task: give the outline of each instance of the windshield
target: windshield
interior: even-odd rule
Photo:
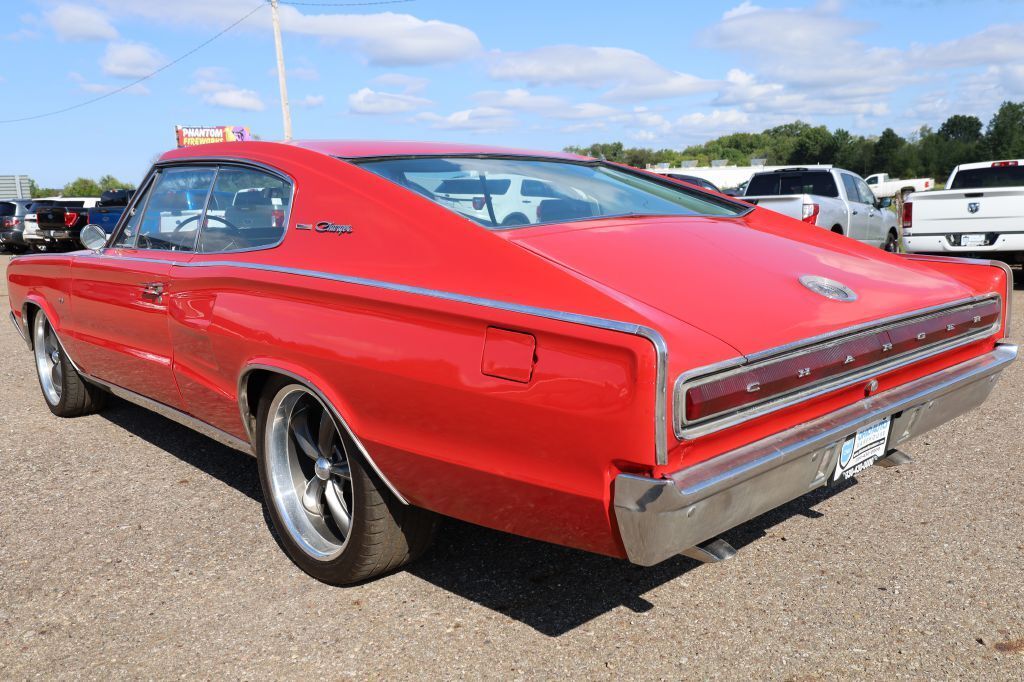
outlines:
[[[1024,186],[1024,167],[1016,165],[959,170],[954,176],[949,189],[975,189],[1009,187],[1017,187]]]
[[[839,196],[837,186],[830,171],[781,171],[754,175],[749,182],[745,192],[745,196],[774,196],[800,194],[808,194],[835,198]]]
[[[737,216],[747,208],[699,191],[673,187],[598,163],[578,163],[548,160],[495,158],[421,157],[380,159],[357,162],[360,166],[422,195],[449,209],[490,229],[497,229],[616,216],[686,215]]]

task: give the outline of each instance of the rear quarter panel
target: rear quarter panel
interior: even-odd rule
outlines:
[[[171,309],[176,376],[186,402],[202,419],[245,438],[235,395],[238,379],[248,366],[269,365],[303,376],[320,389],[347,420],[381,470],[411,503],[454,517],[522,535],[612,555],[622,554],[609,512],[612,477],[622,469],[642,471],[654,444],[655,353],[649,341],[632,335],[482,307],[296,275],[220,266],[175,268],[175,297]],[[487,327],[523,332],[537,339],[532,376],[526,383],[484,375],[481,364]]]
[[[44,311],[59,336],[64,328],[64,318],[70,315],[71,307],[70,286],[71,256],[62,254],[36,255],[22,256],[12,259],[7,268],[8,295],[11,309],[22,324],[28,323],[24,316],[28,306],[33,305]],[[62,335],[61,339],[64,344],[69,343]],[[68,348],[69,352],[73,352],[73,348]]]

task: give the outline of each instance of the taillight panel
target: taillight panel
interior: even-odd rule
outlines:
[[[1000,297],[992,297],[946,309],[881,323],[874,328],[848,330],[794,349],[786,348],[769,357],[744,364],[733,363],[731,367],[699,377],[700,370],[683,375],[677,382],[675,399],[676,433],[681,438],[703,435],[854,383],[994,333],[1000,328],[1002,306]]]

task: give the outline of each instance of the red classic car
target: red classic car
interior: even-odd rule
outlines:
[[[256,455],[268,512],[292,560],[317,579],[340,584],[369,578],[413,560],[431,541],[437,514],[649,565],[683,552],[709,561],[729,555],[720,533],[818,487],[845,480],[870,464],[903,461],[900,444],[981,404],[1018,349],[1005,340],[1013,274],[1001,263],[893,255],[713,192],[610,163],[569,155],[459,145],[317,141],[288,143],[242,142],[170,151],[152,168],[110,239],[87,227],[82,238],[94,251],[17,257],[8,268],[12,320],[33,352],[44,397],[54,415],[71,417],[99,410],[109,391]]]

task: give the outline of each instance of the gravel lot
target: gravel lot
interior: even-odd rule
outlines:
[[[40,394],[29,354],[6,319],[0,328],[0,545],[0,678],[311,677],[315,675],[425,678],[628,677],[648,679],[1024,678],[1024,459],[1024,363],[1005,374],[986,407],[908,445],[916,463],[890,470],[871,469],[839,493],[819,492],[736,529],[724,537],[742,550],[733,561],[703,566],[681,557],[650,569],[449,521],[428,556],[405,572],[354,588],[332,588],[312,581],[289,562],[267,528],[254,460],[134,406],[116,401],[104,414],[71,421],[51,417]],[[1024,291],[1017,285],[1015,339],[1024,338]]]

